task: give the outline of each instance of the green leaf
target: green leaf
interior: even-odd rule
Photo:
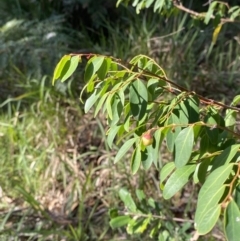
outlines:
[[[170,175],[175,168],[175,164],[174,162],[170,162],[166,164],[165,164],[161,170],[160,173],[160,184],[164,182],[169,175]]]
[[[112,147],[113,141],[117,134],[121,126],[119,126],[115,125],[117,126],[112,126],[109,130],[107,137],[107,142],[110,148],[112,149]]]
[[[208,177],[202,187],[199,194],[196,213],[195,216],[195,221],[196,227],[200,235],[201,234],[205,234],[211,230],[215,224],[216,218],[216,216],[211,216],[211,214],[209,210],[214,207],[217,209],[218,204],[225,190],[226,186],[223,186],[224,183],[228,178],[232,170],[233,166],[233,164],[229,164],[220,167],[213,171]],[[213,218],[208,221],[207,221],[210,217]],[[217,215],[217,211],[215,214]]]
[[[132,138],[128,140],[121,146],[121,147],[118,152],[114,160],[114,164],[118,162],[129,150],[132,147],[136,140],[136,138]]]
[[[235,6],[229,9],[229,13],[232,13],[230,17],[230,19],[234,20],[236,18],[239,16],[240,16],[240,7],[239,6]]]
[[[142,202],[145,198],[146,200],[146,196],[144,192],[142,191],[144,190],[137,189],[136,191],[136,195],[139,201]]]
[[[100,97],[102,99],[109,86],[109,83],[105,82],[101,82],[97,84],[94,91],[90,97],[89,97],[85,103],[84,108],[85,112],[87,113],[91,108],[97,101]]]
[[[97,74],[99,78],[99,79],[103,81],[105,79],[106,75],[110,68],[111,64],[111,59],[109,58],[107,58],[101,57],[104,58],[102,64],[100,66],[99,71],[98,69]],[[102,59],[98,60],[101,64]]]
[[[192,152],[194,141],[194,135],[193,126],[188,126],[188,127],[184,129],[180,132],[176,138],[175,143],[175,151],[174,156],[175,154],[175,159],[174,161],[177,168],[183,167],[183,166],[187,164],[190,158]]]
[[[94,116],[95,117],[96,117],[103,105],[105,101],[109,94],[110,93],[105,93],[100,99],[95,109]]]
[[[95,73],[95,76],[94,74],[88,82],[87,85],[87,92],[90,93],[94,90],[95,84],[94,80],[95,80],[97,76]]]
[[[173,196],[187,183],[190,178],[196,167],[196,165],[187,165],[180,168],[177,168],[170,177],[167,181],[164,187],[163,192],[163,196],[165,199],[169,199]]]
[[[224,227],[227,238],[230,241],[235,241],[239,240],[240,236],[240,212],[239,208],[233,199],[232,201],[230,202],[225,210],[224,215]]]
[[[231,161],[239,150],[240,146],[240,144],[237,144],[230,146],[224,150],[221,154],[217,156],[213,159],[212,164],[213,164],[212,171],[221,166],[227,164],[231,162]]]
[[[238,206],[239,208],[240,206],[240,186],[239,185],[235,188],[235,192],[234,199]]]
[[[228,110],[230,109],[226,110],[225,123],[226,127],[231,128],[231,130],[234,130],[234,127],[236,123],[236,119],[237,113],[235,110]]]
[[[74,56],[69,60],[69,64],[68,66],[68,61],[65,65],[61,73],[60,79],[61,77],[61,82],[63,82],[69,78],[75,71],[77,69],[78,65],[80,59],[79,56]]]
[[[113,97],[112,108],[112,120],[110,124],[112,126],[117,124],[120,119],[123,109],[122,101],[121,101],[120,97],[117,92]]]
[[[231,105],[236,106],[240,103],[240,95],[236,95],[238,96],[235,96],[231,104]]]
[[[164,7],[165,1],[163,0],[156,0],[154,6],[154,12],[158,12],[156,11],[161,12],[163,5]]]
[[[201,223],[200,221],[197,225],[195,222],[196,228],[197,230],[200,235],[202,235],[206,234],[212,230],[216,223],[219,218],[221,210],[221,205],[219,204],[217,204],[213,206],[209,206],[207,210],[205,211],[203,217],[202,215]],[[214,198],[219,198],[223,195],[224,191],[224,187],[223,187],[217,191],[216,192],[214,196]]]
[[[151,167],[153,161],[152,146],[151,144],[150,146],[148,146],[142,151],[141,152],[141,162],[144,169],[147,170]]]
[[[147,217],[149,218],[144,218],[132,219],[129,223],[127,229],[128,234],[129,234],[133,235],[131,234],[143,233],[147,228],[147,227],[151,220],[151,216]]]
[[[135,173],[136,174],[140,166],[141,162],[141,148],[139,144],[133,153],[131,161],[131,170],[134,176]]]
[[[195,123],[199,121],[199,99],[195,96],[188,96],[185,100],[180,103],[180,106],[186,116],[188,120],[187,124],[188,123]],[[183,123],[182,120],[181,123]]]
[[[140,121],[145,115],[147,108],[148,97],[148,93],[145,84],[139,79],[138,79],[131,83],[129,93],[129,99],[131,111],[132,115]]]
[[[149,101],[153,101],[158,98],[159,98],[159,97],[163,91],[163,88],[161,88],[160,83],[161,83],[159,79],[156,79],[152,78],[150,79],[149,79],[147,83],[147,87],[149,95]]]
[[[157,169],[160,168],[159,164],[161,160],[160,148],[163,140],[164,139],[164,135],[162,135],[162,133],[161,129],[159,129],[155,131],[154,136],[154,140],[153,145],[149,146],[150,147],[151,147],[149,151],[153,152],[152,153],[153,159],[153,163],[154,161],[155,166]]]
[[[95,90],[91,96],[86,100],[84,107],[85,113],[89,113],[88,112],[91,108],[96,102],[99,98],[99,95],[100,93],[98,89],[95,89]]]
[[[119,192],[119,196],[120,198],[124,203],[124,204],[128,209],[129,210],[134,213],[137,211],[137,208],[135,203],[133,199],[132,198],[131,194],[124,188],[121,188]]]
[[[211,160],[210,158],[207,159],[202,161],[199,166],[197,176],[198,174],[198,178],[200,182],[200,183],[204,183],[206,178],[208,168],[210,164]]]
[[[193,180],[196,185],[199,181],[198,174],[199,167],[201,163],[198,163],[194,172],[193,176]]]
[[[111,123],[111,121],[113,118],[113,110],[112,101],[114,94],[112,93],[110,94],[109,94],[106,100],[106,103],[105,103],[107,111],[108,118],[110,123]]]
[[[129,113],[126,115],[126,117],[124,121],[124,128],[126,132],[129,132],[130,123],[131,117]]]
[[[211,125],[211,127],[206,127],[205,129],[211,143],[215,145],[218,143],[218,139],[219,133],[221,130],[218,128],[216,127],[220,126],[225,127],[225,123],[224,120],[216,110],[210,109],[210,110],[208,114],[205,118],[205,121],[206,123]]]
[[[110,208],[108,211],[108,213],[110,217],[110,219],[111,219],[115,218],[119,216],[118,211],[118,209],[116,208]]]
[[[154,1],[155,0],[146,0],[146,8],[149,8]]]
[[[208,24],[213,14],[213,12],[216,6],[217,2],[212,2],[209,7],[208,11],[205,16],[204,23],[207,24]]]
[[[169,131],[167,132],[166,139],[167,147],[170,152],[173,152],[175,140],[181,130],[181,127],[177,126],[175,127],[174,127]],[[180,122],[177,116],[176,116],[173,112],[166,123],[167,125],[176,124],[176,125],[181,123]]]
[[[104,61],[104,58],[106,57],[100,56],[101,57],[95,56],[91,58],[88,62],[85,69],[84,79],[86,82],[91,79],[94,74],[99,70]]]
[[[54,75],[52,81],[53,86],[55,82],[55,81],[61,78],[61,74],[64,67],[69,61],[71,57],[70,55],[64,55],[58,63],[54,71]]]
[[[109,224],[110,224],[110,225],[112,229],[117,228],[121,228],[119,227],[125,226],[129,223],[131,219],[130,216],[119,216],[117,217],[112,219]]]

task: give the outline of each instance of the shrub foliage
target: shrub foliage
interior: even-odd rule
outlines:
[[[236,96],[229,106],[219,102],[209,99],[183,88],[167,78],[162,68],[152,59],[143,55],[136,56],[128,63],[123,63],[121,60],[106,56],[96,55],[71,54],[63,57],[58,64],[54,72],[53,83],[57,80],[65,81],[73,74],[82,58],[88,58],[84,78],[86,82],[84,89],[89,95],[85,103],[85,113],[93,107],[95,116],[101,111],[105,113],[108,123],[107,139],[109,146],[113,147],[113,142],[123,143],[115,157],[114,162],[125,161],[124,157],[131,149],[132,153],[130,163],[132,174],[136,174],[141,166],[147,171],[153,164],[160,172],[160,179],[159,183],[164,199],[170,199],[190,181],[201,186],[198,197],[194,223],[198,234],[203,235],[212,230],[220,216],[223,214],[225,231],[229,240],[236,240],[239,235],[239,220],[240,216],[239,205],[240,192],[239,187],[240,161],[240,145],[238,141],[240,135],[237,131],[237,114],[240,109],[236,106],[240,101],[240,96]],[[113,228],[126,225],[129,233],[140,233],[144,231],[152,220],[156,219],[147,208],[143,209],[138,207],[127,190],[121,189],[119,194],[128,211],[121,215],[117,211],[110,212],[112,219],[110,223]],[[165,146],[172,155],[172,161],[160,168],[161,158],[161,149]],[[136,195],[140,201],[145,199],[144,194],[138,190]],[[154,237],[158,226],[156,224],[150,232],[150,236]],[[145,139],[150,140],[147,144]]]
[[[170,199],[182,189],[188,182],[192,182],[200,187],[197,199],[197,206],[194,218],[194,226],[196,230],[196,235],[205,235],[213,229],[219,218],[223,216],[225,233],[228,240],[238,240],[240,233],[239,225],[240,219],[240,191],[239,187],[240,165],[240,148],[237,116],[240,110],[238,107],[240,96],[234,97],[230,105],[225,104],[202,96],[179,85],[167,77],[163,69],[152,59],[144,55],[137,55],[127,63],[115,58],[107,56],[90,54],[69,54],[62,58],[55,69],[53,80],[53,84],[58,80],[65,81],[72,75],[83,58],[87,59],[84,78],[85,84],[83,91],[87,91],[88,97],[84,105],[85,113],[94,108],[95,117],[101,110],[106,116],[108,125],[107,140],[109,147],[113,149],[113,143],[121,144],[113,162],[125,161],[126,154],[131,152],[130,166],[133,175],[137,173],[141,167],[147,171],[153,164],[160,173],[159,187],[162,191],[163,198]],[[126,207],[126,211],[121,213],[117,210],[110,210],[111,219],[110,224],[113,229],[126,225],[128,234],[142,233],[148,229],[150,237],[161,240],[168,240],[164,232],[159,232],[164,218],[157,214],[161,213],[157,204],[153,199],[146,199],[145,195],[141,190],[136,190],[137,204],[127,190],[121,189],[118,194]],[[216,43],[220,31],[224,24],[235,22],[239,18],[240,12],[239,6],[230,7],[226,2],[210,1],[207,12],[199,13],[185,7],[180,1],[160,0],[140,0],[130,1],[118,0],[117,5],[131,2],[138,14],[144,8],[153,7],[154,11],[169,16],[180,11],[190,14],[192,18],[207,24],[213,23],[214,29],[212,36],[212,48]],[[164,148],[172,155],[172,161],[167,163],[162,168],[161,152]]]

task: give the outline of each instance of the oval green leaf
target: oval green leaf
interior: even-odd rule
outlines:
[[[227,237],[228,240],[231,241],[239,240],[240,236],[240,212],[239,208],[235,202],[234,200],[231,200],[226,209],[224,215],[224,225],[225,233]]]
[[[139,144],[133,153],[131,161],[131,170],[134,176],[135,173],[136,174],[141,164],[141,148]]]
[[[214,158],[212,162],[213,165],[212,170],[214,170],[219,167],[226,164],[230,163],[231,161],[234,157],[238,151],[240,147],[240,144],[236,144],[228,147],[219,155]]]
[[[71,56],[69,55],[64,55],[58,63],[54,71],[54,75],[52,81],[53,86],[55,82],[55,81],[59,79],[60,79],[61,75],[61,73],[64,67],[69,60],[70,60]]]
[[[114,163],[117,163],[128,151],[133,145],[135,143],[136,139],[137,138],[132,138],[128,140],[121,146],[121,147],[118,152],[114,160]]]
[[[129,223],[131,219],[130,216],[119,216],[115,218],[114,218],[110,221],[110,225],[112,229],[117,228],[121,228],[119,227],[125,226]]]
[[[230,165],[225,165],[218,168],[211,173],[206,180],[199,193],[198,201],[197,204],[197,208],[195,216],[195,221],[196,227],[200,235],[201,234],[205,234],[210,231],[215,224],[213,221],[215,221],[215,217],[211,220],[209,220],[209,224],[205,225],[210,214],[209,211],[212,207],[217,207],[222,196],[225,190],[226,186],[223,185],[229,176],[232,170],[233,166],[233,164],[228,164]]]
[[[133,200],[131,195],[125,188],[121,188],[119,192],[119,196],[122,201],[124,202],[124,204],[128,209],[129,210],[132,212],[136,212],[137,210],[136,204],[135,204],[134,200]]]
[[[144,169],[147,170],[151,167],[153,160],[154,156],[153,158],[153,146],[151,145],[149,146],[147,146],[144,151],[141,151],[141,162]]]
[[[73,74],[76,69],[77,69],[78,65],[80,59],[79,56],[75,56],[71,57],[71,58],[69,62],[69,66],[65,65],[61,73],[60,80],[61,78],[61,82],[63,82],[69,78]]]
[[[119,130],[121,126],[116,126],[118,125],[111,127],[108,132],[107,138],[107,142],[110,148],[112,149],[112,147],[113,141]]]
[[[174,143],[176,138],[181,130],[181,127],[177,126],[172,128],[167,132],[166,137],[166,141],[167,147],[170,152],[173,152],[174,147]],[[167,122],[166,125],[176,124],[180,124],[180,122],[177,116],[173,113],[172,113]]]
[[[131,111],[132,115],[140,121],[145,115],[147,108],[148,97],[148,93],[145,85],[140,79],[136,79],[130,86],[129,91],[129,99]]]
[[[164,187],[163,192],[163,196],[165,199],[169,199],[177,193],[189,180],[196,167],[196,165],[186,165],[186,166],[176,169],[167,181]]]
[[[165,164],[161,170],[160,173],[160,184],[164,182],[166,179],[172,172],[175,168],[175,166],[174,162],[170,162],[166,164]]]
[[[179,168],[185,166],[188,162],[191,156],[192,151],[194,142],[194,135],[193,126],[188,126],[188,127],[184,129],[180,132],[176,138],[175,143],[175,151],[174,156],[175,154],[175,159],[174,161],[177,168]]]

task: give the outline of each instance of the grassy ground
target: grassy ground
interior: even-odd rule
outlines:
[[[194,194],[197,190],[190,185],[170,202],[162,200],[158,182],[158,173],[153,169],[146,173],[142,170],[137,177],[131,175],[127,161],[114,165],[112,161],[118,147],[114,146],[113,151],[108,148],[105,138],[106,128],[104,116],[100,116],[95,119],[91,114],[85,115],[82,110],[82,105],[77,98],[82,86],[81,82],[82,72],[81,68],[75,79],[66,84],[58,84],[56,88],[51,87],[50,70],[54,69],[56,61],[65,53],[76,51],[77,47],[84,50],[112,55],[127,60],[137,54],[147,54],[158,60],[169,76],[182,84],[209,96],[228,101],[238,92],[240,62],[236,53],[240,51],[240,45],[233,37],[226,40],[224,36],[228,30],[224,29],[217,45],[209,52],[212,29],[206,29],[204,34],[199,30],[188,30],[187,21],[180,17],[166,23],[162,22],[156,15],[151,14],[136,15],[129,11],[124,24],[104,22],[108,32],[108,38],[100,31],[98,41],[93,41],[90,34],[85,29],[80,33],[72,32],[67,34],[60,28],[59,33],[62,38],[59,42],[54,41],[44,44],[36,33],[37,42],[31,42],[31,31],[27,32],[28,45],[21,45],[18,35],[11,31],[3,32],[5,48],[10,50],[1,55],[12,60],[1,63],[5,66],[0,79],[1,90],[0,131],[0,199],[0,240],[149,240],[148,236],[142,235],[129,237],[124,229],[111,230],[108,224],[109,220],[108,208],[124,208],[118,197],[119,187],[126,187],[133,192],[138,188],[143,189],[162,206],[162,214],[168,218],[162,222],[162,232],[170,236],[169,240],[189,240],[193,231],[192,223],[189,227],[181,222],[174,221],[174,217],[189,218],[195,207]],[[206,240],[223,240],[219,225]],[[26,26],[29,22],[23,22],[18,30],[26,35]],[[13,51],[11,41],[16,41],[20,45]],[[81,46],[77,45],[76,36],[82,41]],[[164,162],[170,157],[163,154]],[[32,23],[32,28],[41,25]],[[71,43],[66,47],[65,43]]]

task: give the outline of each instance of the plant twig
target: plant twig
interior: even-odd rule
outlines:
[[[190,9],[189,9],[182,5],[183,4],[178,1],[174,0],[173,1],[173,5],[180,10],[190,14],[196,17],[201,18],[205,18],[206,14],[204,13],[199,13]],[[225,23],[236,22],[235,20],[228,18],[221,18],[221,22],[222,24]],[[215,16],[213,15],[211,15],[210,19],[215,19]]]
[[[163,220],[171,221],[172,220],[178,222],[185,223],[187,222],[194,223],[194,221],[189,219],[184,219],[180,218],[170,217],[163,216],[151,214],[149,215],[150,214],[146,214],[140,213],[142,214],[127,212],[123,212],[124,215],[128,215],[136,217],[143,217],[148,218],[150,216],[154,218],[160,219]]]
[[[234,110],[238,112],[240,112],[240,108],[239,108],[232,106],[226,105],[220,102],[216,101],[215,100],[204,97],[197,93],[189,90],[177,84],[172,80],[169,79],[162,76],[160,76],[145,70],[137,66],[136,67],[141,70],[148,75],[165,81],[176,87],[181,91],[184,91],[190,93],[192,92],[193,94],[194,95],[198,97],[202,104],[203,103],[205,104],[219,106],[223,108]]]

